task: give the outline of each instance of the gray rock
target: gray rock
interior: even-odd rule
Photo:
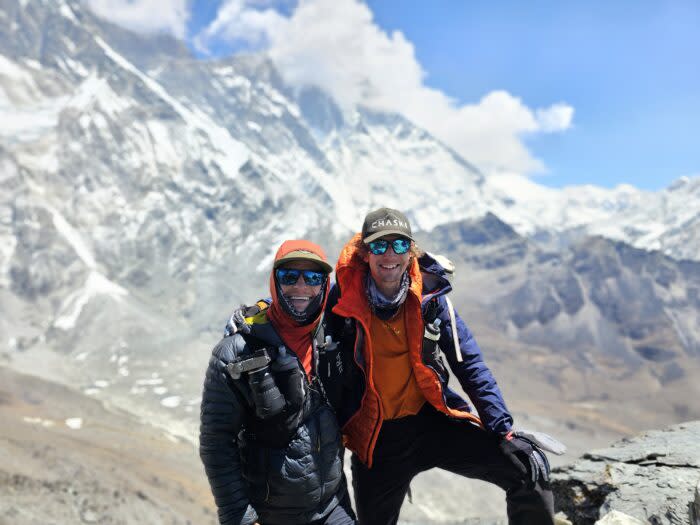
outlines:
[[[558,508],[572,518],[574,525],[588,525],[614,510],[655,525],[685,525],[697,523],[697,509],[700,498],[697,487],[700,476],[700,420],[681,424],[659,431],[650,431],[630,439],[624,439],[607,448],[587,453],[575,464],[556,469],[553,476],[553,487]],[[614,521],[604,523],[619,523]]]
[[[621,512],[617,511],[612,511],[600,520],[596,522],[596,525],[644,525],[643,522],[633,517]]]

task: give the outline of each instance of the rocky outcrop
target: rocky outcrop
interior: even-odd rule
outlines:
[[[574,525],[589,525],[615,511],[654,525],[700,525],[700,420],[681,424],[659,431],[650,431],[630,439],[624,439],[605,449],[597,450],[586,454],[574,464],[556,469],[553,475],[553,484],[558,510],[563,511]]]

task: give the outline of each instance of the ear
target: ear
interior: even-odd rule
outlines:
[[[369,252],[367,251],[362,251],[361,257],[362,257],[363,262],[367,263],[368,265],[369,259]]]

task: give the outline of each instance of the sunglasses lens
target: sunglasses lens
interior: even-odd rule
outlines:
[[[392,242],[392,246],[395,253],[400,255],[401,254],[406,254],[409,250],[411,245],[411,241],[407,239],[397,239]]]
[[[307,270],[303,272],[303,275],[305,283],[310,286],[320,286],[324,282],[326,274],[321,272]]]
[[[396,239],[390,242],[386,240],[381,240],[370,242],[369,247],[370,251],[375,255],[379,255],[384,254],[387,250],[390,243],[395,253],[400,255],[408,252],[411,245],[411,240],[402,238],[400,239]]]
[[[384,240],[374,241],[369,243],[369,248],[371,252],[375,255],[380,255],[385,253],[388,247],[388,241]]]
[[[287,269],[281,268],[276,271],[277,278],[279,283],[283,285],[291,285],[295,284],[298,280],[301,274],[300,270],[291,269]]]
[[[276,271],[277,281],[282,285],[290,286],[296,284],[300,276],[302,276],[306,285],[313,286],[320,286],[324,281],[326,277],[326,273],[309,270],[287,269],[281,268]]]

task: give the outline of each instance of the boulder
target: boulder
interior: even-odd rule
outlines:
[[[697,485],[700,480],[700,420],[681,424],[662,430],[650,431],[632,438],[626,438],[605,449],[598,450],[585,454],[574,464],[555,469],[552,481],[557,509],[565,513],[574,525],[592,525],[596,523],[618,523],[618,521],[601,521],[617,519],[609,516],[612,511],[623,513],[637,520],[655,525],[700,525],[700,490]]]

